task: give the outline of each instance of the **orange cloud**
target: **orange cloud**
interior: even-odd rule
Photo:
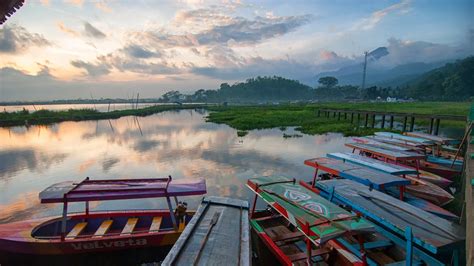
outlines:
[[[78,32],[71,29],[65,26],[63,22],[57,22],[57,26],[59,29],[60,30],[65,33],[69,34],[75,37],[79,36],[79,33]]]
[[[82,6],[84,2],[84,0],[66,0],[66,2],[67,2],[74,5],[78,6]]]

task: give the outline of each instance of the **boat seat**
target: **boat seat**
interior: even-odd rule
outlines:
[[[297,232],[293,232],[282,235],[277,235],[273,238],[272,239],[274,242],[287,240],[290,239],[294,238],[298,238],[304,235],[303,234],[302,232],[296,231]]]
[[[155,232],[159,231],[159,230],[161,226],[162,221],[162,217],[160,216],[158,216],[153,218],[152,223],[149,230],[151,232]]]
[[[67,235],[65,238],[65,239],[69,240],[74,239],[86,228],[87,224],[87,222],[79,222],[81,223],[77,223],[73,228]]]
[[[98,237],[102,237],[107,233],[111,226],[113,222],[113,220],[104,220],[99,227],[96,232],[95,232],[93,237],[95,238]]]
[[[120,235],[130,235],[133,231],[138,221],[138,218],[128,218],[127,222],[122,231]]]

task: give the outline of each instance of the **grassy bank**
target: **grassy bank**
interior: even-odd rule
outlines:
[[[33,112],[24,111],[12,112],[0,112],[0,126],[5,127],[11,126],[34,125],[42,125],[56,123],[66,121],[80,121],[91,120],[114,119],[126,116],[145,116],[161,112],[174,110],[187,109],[191,109],[201,107],[201,105],[162,105],[158,106],[153,106],[137,109],[119,110],[108,112],[102,112],[92,109],[71,109],[63,111],[59,111],[41,110]]]
[[[326,108],[354,110],[383,111],[405,113],[434,114],[468,115],[470,103],[458,103],[434,102],[418,103],[330,103],[299,105],[285,105],[245,106],[230,106],[226,107],[194,105],[168,105],[153,106],[139,109],[119,110],[108,112],[101,112],[91,109],[72,109],[65,111],[56,111],[42,110],[34,112],[21,111],[17,112],[0,112],[0,126],[14,126],[57,123],[64,121],[72,121],[114,119],[126,116],[145,116],[164,111],[202,107],[212,111],[207,118],[209,122],[226,124],[238,130],[240,135],[244,136],[248,130],[281,127],[296,127],[300,131],[307,134],[320,134],[330,132],[340,132],[347,136],[362,135],[370,134],[380,129],[363,128],[349,122],[349,120],[331,118],[317,117],[316,113],[319,108]],[[459,127],[465,127],[465,122],[447,121],[442,121],[442,126]],[[416,124],[425,125],[429,121],[417,120]]]
[[[207,119],[210,122],[226,124],[242,132],[248,130],[291,126],[296,127],[300,131],[307,134],[320,134],[330,132],[340,132],[347,136],[352,136],[372,134],[373,132],[388,129],[380,129],[364,128],[350,123],[350,120],[332,118],[317,117],[316,113],[318,109],[326,108],[354,110],[383,111],[405,113],[434,114],[467,115],[468,111],[470,107],[470,103],[448,103],[432,102],[430,103],[331,103],[304,105],[255,106],[210,107],[211,112]],[[442,121],[442,126],[459,127],[465,127],[465,122],[449,121]],[[417,124],[423,125],[428,123],[428,121],[418,120]]]
[[[208,108],[212,111],[207,118],[207,121],[222,124],[226,124],[242,132],[254,129],[260,129],[280,127],[297,127],[297,130],[307,134],[321,134],[329,132],[339,132],[345,135],[365,135],[373,133],[376,129],[362,128],[352,124],[348,121],[333,119],[328,119],[316,116],[314,106],[264,106],[262,107],[216,107]]]

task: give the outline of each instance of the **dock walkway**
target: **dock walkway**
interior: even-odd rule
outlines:
[[[353,123],[355,119],[355,115],[357,115],[357,125],[363,119],[365,128],[369,126],[369,121],[371,121],[370,127],[375,128],[376,116],[381,117],[381,128],[385,128],[386,120],[388,118],[389,128],[392,129],[394,125],[394,118],[397,117],[403,118],[403,132],[407,131],[407,127],[409,126],[408,131],[414,131],[415,118],[424,119],[429,119],[430,123],[428,133],[438,135],[441,120],[460,121],[466,121],[466,116],[454,115],[417,114],[413,113],[392,112],[361,110],[338,109],[317,109],[317,116],[319,117],[323,116],[328,118],[332,116],[334,118],[341,119],[341,114],[343,114],[346,120],[350,114],[351,123]],[[409,117],[410,121],[408,122]]]
[[[464,176],[465,178],[465,197],[466,223],[466,265],[474,265],[474,189],[473,191],[474,183],[474,130],[471,130],[468,140],[465,159],[466,165]],[[469,130],[470,124],[474,123],[474,103],[471,107],[468,125],[466,130]]]

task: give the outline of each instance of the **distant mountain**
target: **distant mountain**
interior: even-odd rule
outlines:
[[[402,93],[410,97],[427,100],[467,100],[474,96],[474,56],[471,56],[464,59],[451,63],[446,64],[443,66],[432,70],[409,82],[407,86],[403,88]]]
[[[442,66],[451,61],[441,61],[443,62],[426,63],[420,62],[404,64],[391,68],[376,67],[374,64],[368,64],[366,80],[366,86],[381,86],[385,87],[390,86],[400,86],[416,78],[429,71]],[[319,73],[313,80],[311,83],[315,86],[319,78],[325,76],[335,76],[339,81],[339,85],[351,85],[360,86],[362,81],[363,65],[362,63],[360,64],[356,64],[344,67],[336,71],[326,72]]]

